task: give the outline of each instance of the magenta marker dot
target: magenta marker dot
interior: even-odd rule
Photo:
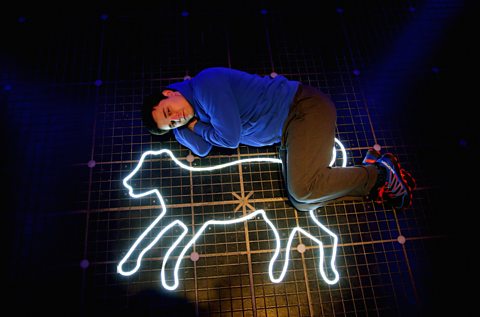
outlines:
[[[83,259],[82,261],[81,259],[80,266],[83,269],[87,269],[89,266],[89,261],[87,259]]]
[[[91,168],[95,167],[96,163],[96,161],[94,160],[90,160],[87,165],[88,165],[89,168]]]
[[[404,245],[402,244],[405,244],[406,240],[405,236],[401,235],[399,236],[398,236],[397,240],[400,244]]]
[[[272,72],[270,75],[271,78],[274,78],[278,76],[279,75],[275,72]]]
[[[380,152],[381,148],[382,147],[378,144],[376,144],[373,146],[374,150],[375,150],[379,152]]]

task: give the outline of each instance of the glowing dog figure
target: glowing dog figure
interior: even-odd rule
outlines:
[[[138,246],[147,235],[161,220],[165,215],[167,210],[162,196],[157,189],[150,190],[136,195],[128,182],[140,169],[146,157],[150,155],[160,155],[164,153],[170,156],[173,161],[182,168],[192,171],[211,171],[242,163],[259,162],[282,163],[280,159],[268,158],[258,158],[244,159],[210,167],[192,167],[184,164],[177,159],[170,150],[165,149],[161,150],[144,152],[134,170],[123,180],[123,184],[129,191],[130,196],[136,198],[144,197],[153,193],[158,196],[161,206],[161,213],[137,239],[117,266],[117,272],[125,276],[129,276],[137,272],[140,267],[143,256],[152,248],[169,229],[175,226],[181,227],[184,230],[167,251],[162,264],[161,275],[161,280],[163,287],[169,290],[173,290],[177,288],[179,284],[178,273],[183,258],[188,250],[203,233],[208,226],[213,225],[226,225],[239,223],[261,216],[274,233],[276,245],[274,255],[270,261],[269,266],[269,276],[272,282],[277,283],[281,282],[285,276],[288,265],[289,257],[289,252],[296,233],[300,232],[311,239],[319,245],[320,254],[319,265],[320,273],[327,284],[335,284],[339,279],[339,275],[335,267],[335,261],[338,242],[338,237],[331,231],[318,221],[314,214],[314,210],[309,211],[310,218],[322,229],[334,239],[332,257],[330,263],[330,267],[334,274],[334,278],[330,280],[324,270],[324,252],[323,243],[318,239],[302,228],[298,227],[293,228],[289,236],[285,253],[285,261],[280,276],[275,278],[273,272],[273,266],[280,253],[281,247],[281,242],[279,234],[276,228],[267,216],[264,210],[257,210],[243,217],[231,220],[210,220],[204,223],[196,233],[183,248],[175,264],[174,271],[174,281],[173,285],[168,285],[165,276],[165,266],[171,254],[182,240],[187,234],[188,230],[187,226],[179,220],[174,220],[159,232],[153,241],[144,248],[137,257],[135,267],[128,271],[123,270],[123,266],[127,261]],[[335,137],[335,142],[339,145],[342,152],[343,160],[342,166],[346,167],[346,152],[344,146]],[[333,154],[330,166],[333,165],[336,159],[336,150],[334,146]]]

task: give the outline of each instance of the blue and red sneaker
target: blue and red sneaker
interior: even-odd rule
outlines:
[[[412,203],[412,197],[416,184],[414,179],[411,174],[401,167],[396,156],[390,153],[386,153],[376,160],[375,165],[384,172],[380,175],[382,183],[379,184],[372,189],[371,198],[378,203],[383,203],[397,209],[402,209],[410,207]]]
[[[363,165],[373,165],[381,156],[380,152],[376,150],[373,148],[369,148],[362,162]]]

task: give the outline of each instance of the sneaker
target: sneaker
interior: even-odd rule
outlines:
[[[380,152],[379,152],[373,148],[369,148],[362,162],[362,165],[372,165],[379,159],[381,155]]]
[[[413,176],[400,166],[400,165],[396,156],[390,153],[386,153],[379,158],[375,163],[379,168],[382,168],[386,171],[384,184],[377,187],[373,196],[375,201],[379,203],[384,203],[397,209],[401,209],[410,207],[412,203],[412,195],[416,185]]]

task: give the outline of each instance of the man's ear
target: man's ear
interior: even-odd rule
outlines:
[[[180,92],[176,91],[174,91],[166,89],[167,90],[163,90],[162,93],[165,97],[175,96],[176,95],[180,95]]]

